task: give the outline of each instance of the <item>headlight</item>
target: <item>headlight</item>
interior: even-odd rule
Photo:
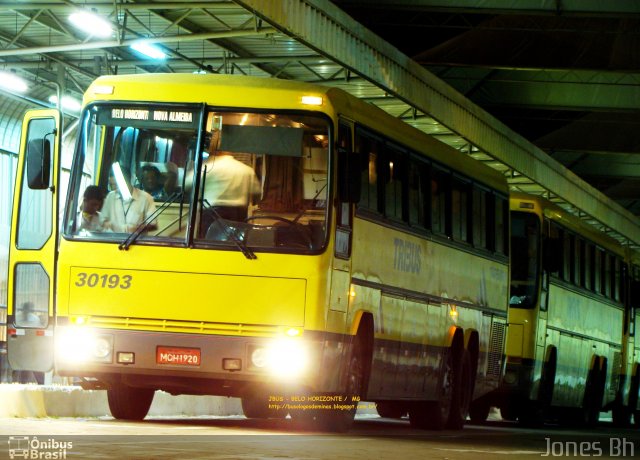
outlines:
[[[254,348],[251,354],[251,361],[254,366],[261,369],[265,369],[275,376],[285,378],[298,376],[306,370],[309,359],[307,347],[304,341],[292,339],[280,339],[267,346]]]
[[[113,336],[106,334],[96,334],[93,330],[82,328],[62,328],[57,331],[56,338],[56,356],[58,360],[73,363],[100,362],[112,362],[113,340]]]

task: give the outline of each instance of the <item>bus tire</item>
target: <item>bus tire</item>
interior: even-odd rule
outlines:
[[[502,419],[508,421],[515,422],[519,418],[520,412],[520,405],[513,401],[511,401],[501,406],[500,407],[500,414]]]
[[[640,367],[637,362],[634,367],[635,367],[635,372],[631,381],[630,391],[629,396],[629,405],[627,409],[629,416],[634,415],[634,424],[636,428],[640,428],[640,411],[637,410],[640,388]]]
[[[120,383],[112,383],[107,390],[108,404],[113,417],[120,420],[126,420],[139,421],[144,419],[148,412],[154,397],[155,390],[146,388],[136,388]]]
[[[447,428],[457,430],[462,429],[469,413],[471,398],[472,379],[471,378],[471,366],[469,352],[465,349],[461,349],[458,356],[457,372],[454,375],[454,392],[450,410],[446,425]]]
[[[596,426],[598,422],[603,399],[606,380],[607,365],[606,358],[596,357],[594,365],[588,375],[587,384],[585,390],[582,409],[584,426],[591,427]]]
[[[541,426],[549,416],[552,402],[555,383],[557,358],[557,352],[555,346],[549,349],[548,358],[545,362],[542,371],[536,400],[527,400],[523,405],[518,417],[520,423],[526,426],[533,427]]]
[[[392,401],[382,401],[376,403],[376,408],[379,415],[384,418],[400,418],[405,415],[407,411],[403,404],[398,402]]]
[[[451,411],[454,395],[458,391],[455,387],[456,380],[455,375],[460,373],[457,367],[462,361],[456,358],[456,351],[452,348],[448,348],[443,362],[442,377],[442,382],[440,388],[440,393],[436,401],[426,401],[413,403],[409,410],[410,423],[412,427],[421,429],[434,430],[441,430],[445,428]]]
[[[621,401],[615,404],[612,410],[613,425],[620,428],[624,428],[629,427],[631,423],[632,411],[630,408],[623,405]]]
[[[269,405],[267,400],[267,396],[257,395],[250,395],[241,397],[241,404],[244,415],[248,418],[253,419],[281,418],[287,415],[277,410],[269,409]]]
[[[354,339],[351,352],[346,371],[345,387],[343,393],[347,399],[343,404],[349,408],[332,409],[312,411],[297,417],[307,427],[323,431],[334,432],[345,432],[352,426],[360,397],[363,391],[364,373],[364,354],[361,336],[357,335]]]
[[[481,399],[471,404],[469,410],[469,417],[472,422],[480,424],[486,422],[488,418],[491,409],[491,405],[486,401]]]

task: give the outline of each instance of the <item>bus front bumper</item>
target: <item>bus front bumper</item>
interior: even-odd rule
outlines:
[[[99,387],[101,383],[122,382],[133,386],[160,389],[173,393],[212,394],[235,396],[241,394],[247,385],[311,387],[318,376],[313,375],[311,363],[321,362],[321,341],[298,337],[277,338],[168,333],[164,332],[130,331],[62,326],[56,329],[55,339],[56,370],[59,375],[81,377]]]

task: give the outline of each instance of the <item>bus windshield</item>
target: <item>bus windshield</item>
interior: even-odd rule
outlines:
[[[522,212],[511,212],[511,263],[510,306],[518,308],[531,308],[536,307],[538,290],[539,254],[540,240],[540,222],[536,215]]]
[[[318,251],[325,246],[329,198],[328,193],[329,121],[321,116],[305,114],[213,110],[200,106],[103,104],[90,105],[82,117],[75,163],[72,172],[64,233],[67,238],[124,243],[194,245],[202,248],[275,252]]]

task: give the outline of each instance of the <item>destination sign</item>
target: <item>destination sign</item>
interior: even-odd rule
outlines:
[[[98,110],[98,124],[111,126],[154,127],[161,127],[165,128],[169,127],[192,128],[196,128],[197,115],[195,111],[163,108],[118,107],[105,107]]]

